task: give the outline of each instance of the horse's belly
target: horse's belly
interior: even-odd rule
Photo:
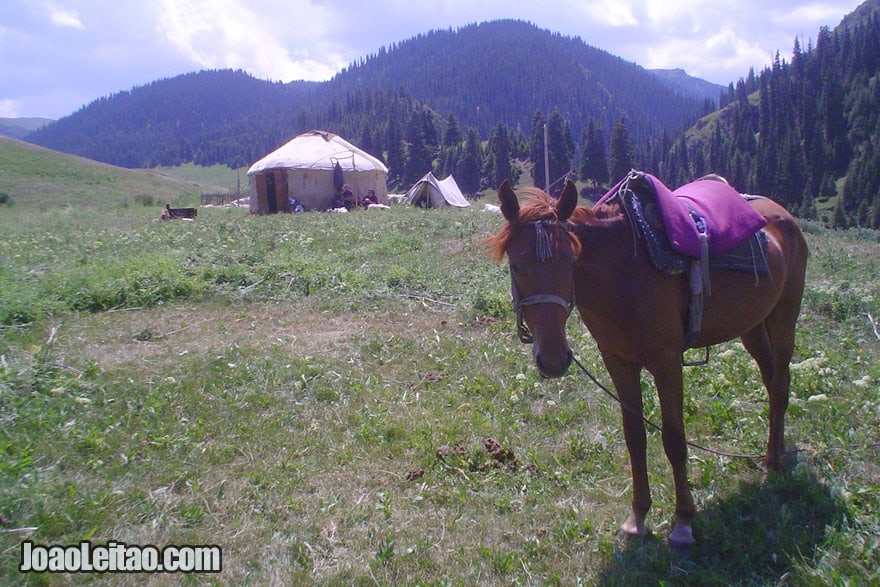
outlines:
[[[759,325],[772,311],[778,302],[781,292],[782,279],[768,275],[756,275],[745,272],[728,271],[713,273],[710,294],[704,296],[703,323],[701,333],[694,346],[705,346],[719,343],[739,337]]]

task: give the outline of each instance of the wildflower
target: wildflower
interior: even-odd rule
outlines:
[[[825,357],[810,357],[800,362],[791,364],[790,369],[794,371],[808,370],[821,367],[825,361]]]
[[[868,375],[864,375],[863,377],[852,382],[856,387],[865,388],[869,386],[873,379]]]

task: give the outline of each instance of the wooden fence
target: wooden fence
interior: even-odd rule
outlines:
[[[217,194],[201,193],[201,205],[209,205],[220,206],[232,203],[233,202],[246,196],[248,194],[232,193],[225,193]]]

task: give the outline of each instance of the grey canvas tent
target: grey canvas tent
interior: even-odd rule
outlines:
[[[462,193],[452,175],[442,180],[437,179],[432,172],[429,172],[413,185],[406,194],[406,201],[413,205],[428,208],[435,208],[447,206],[460,207],[469,207],[470,205]]]
[[[308,210],[320,210],[330,208],[342,181],[350,186],[355,195],[362,197],[370,189],[374,189],[380,203],[387,204],[387,168],[379,159],[367,153],[332,133],[321,131],[310,131],[298,136],[253,164],[248,171],[251,213],[261,214],[288,211],[293,197]]]

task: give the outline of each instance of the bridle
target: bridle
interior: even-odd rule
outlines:
[[[526,306],[548,303],[556,304],[564,308],[567,312],[566,317],[571,313],[574,307],[574,284],[573,280],[569,299],[566,300],[556,294],[544,293],[533,294],[524,298],[521,295],[517,286],[513,271],[511,269],[511,289],[516,320],[517,335],[522,343],[529,344],[534,343],[534,337],[523,319],[522,308]],[[567,232],[566,224],[553,220],[539,220],[522,223],[523,226],[533,225],[536,232],[536,254],[539,262],[545,262],[552,258],[552,249],[549,236],[544,226],[551,226],[558,227]]]

